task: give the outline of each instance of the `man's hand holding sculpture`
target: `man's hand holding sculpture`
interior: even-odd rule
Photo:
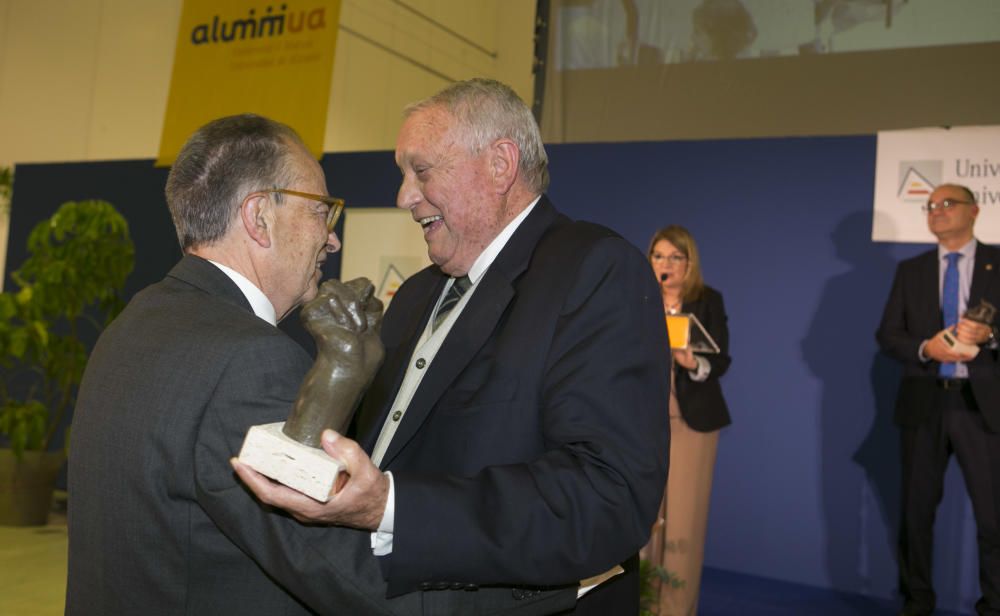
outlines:
[[[371,501],[380,499],[384,503],[389,483],[356,443],[339,435],[346,429],[361,398],[382,362],[385,353],[379,335],[383,305],[374,295],[373,285],[367,279],[359,278],[345,283],[331,279],[322,284],[317,297],[304,305],[300,314],[304,325],[316,341],[317,355],[313,368],[306,375],[287,422],[251,427],[239,456],[233,465],[244,482],[254,487],[265,503],[273,506],[292,498],[307,506],[305,499],[315,500],[317,509],[332,499],[344,500],[346,508],[324,507],[331,522],[363,528],[376,528],[381,515]],[[289,490],[268,480],[265,475],[295,489]],[[356,507],[358,499],[365,501],[364,506]]]

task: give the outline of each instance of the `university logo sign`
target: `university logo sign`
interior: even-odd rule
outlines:
[[[927,200],[934,188],[942,182],[942,160],[925,160],[919,161],[905,160],[899,162],[899,178],[897,196],[903,202],[916,202],[923,203]]]

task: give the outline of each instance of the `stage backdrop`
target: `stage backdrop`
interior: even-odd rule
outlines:
[[[900,372],[897,363],[878,353],[874,336],[897,261],[926,249],[930,245],[873,243],[871,210],[876,146],[875,136],[553,146],[550,150],[553,182],[549,193],[557,206],[573,217],[594,220],[615,228],[642,251],[656,227],[675,222],[689,227],[699,242],[707,282],[724,293],[729,316],[734,364],[722,382],[735,422],[722,433],[710,515],[706,564],[723,569],[883,597],[895,592],[894,550],[899,498],[898,436],[890,415]],[[152,160],[77,164],[18,166],[8,268],[20,263],[29,226],[69,199],[100,198],[114,202],[130,220],[136,244],[136,271],[128,283],[131,292],[161,277],[179,256],[162,196],[165,171],[152,168]],[[940,606],[970,610],[977,595],[975,529],[961,477],[953,464],[938,518],[935,550]],[[399,176],[389,152],[328,155],[322,159],[331,193],[347,199],[345,255],[352,252],[352,207],[387,207],[394,203]],[[341,260],[331,258],[326,272],[337,275]],[[871,611],[862,599],[855,611]]]
[[[878,137],[872,238],[877,241],[920,242],[935,242],[927,227],[927,218],[922,209],[934,189],[941,184],[950,183],[964,185],[972,191],[981,207],[976,224],[978,239],[993,244],[1000,242],[1000,126],[978,126],[974,127],[930,128],[879,132]]]

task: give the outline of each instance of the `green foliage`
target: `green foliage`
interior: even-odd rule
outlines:
[[[127,223],[111,204],[101,201],[65,202],[52,217],[39,223],[28,238],[29,257],[10,277],[19,290],[0,294],[0,367],[4,372],[0,384],[0,434],[6,435],[17,456],[25,450],[46,450],[68,409],[72,404],[86,364],[87,351],[79,337],[87,328],[97,333],[118,314],[123,306],[122,293],[126,278],[133,268],[134,250]]]
[[[13,189],[13,171],[11,167],[0,166],[0,215],[6,215],[8,211]]]
[[[17,452],[41,449],[46,433],[48,412],[45,406],[40,401],[32,400],[25,403],[9,400],[0,409],[0,432],[9,435],[12,449]]]
[[[667,592],[671,589],[677,589],[686,587],[686,582],[678,577],[676,573],[667,570],[661,566],[654,565],[646,560],[640,560],[640,616],[653,616],[659,612],[654,609],[658,600],[658,592]]]

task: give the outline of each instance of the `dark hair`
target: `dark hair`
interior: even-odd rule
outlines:
[[[681,299],[685,302],[695,301],[700,298],[704,288],[704,284],[701,270],[699,253],[694,238],[686,228],[678,225],[670,225],[657,231],[651,239],[647,253],[647,258],[651,259],[656,244],[662,240],[666,240],[687,257],[687,266],[686,275],[682,287]]]
[[[477,154],[496,140],[503,138],[511,139],[517,146],[520,154],[519,169],[526,184],[537,193],[543,193],[549,185],[548,161],[539,129],[531,110],[517,94],[507,85],[494,80],[478,78],[454,83],[431,97],[409,105],[404,109],[404,118],[416,112],[439,106],[443,108],[456,119],[464,134],[465,144],[470,151]]]
[[[300,138],[291,127],[258,115],[243,114],[220,118],[200,127],[185,143],[170,171],[165,189],[166,199],[182,250],[186,252],[192,248],[213,243],[225,235],[237,214],[239,205],[246,196],[254,191],[288,185],[293,181],[292,148],[296,145],[304,147]],[[281,203],[281,194],[275,194],[275,201]]]

